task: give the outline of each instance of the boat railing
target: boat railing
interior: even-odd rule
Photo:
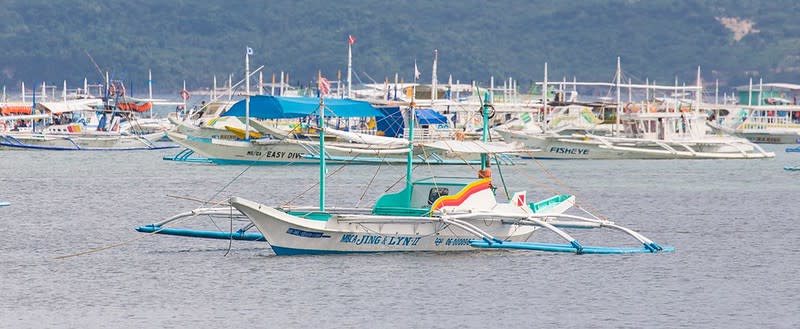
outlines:
[[[456,133],[463,130],[458,129],[448,128],[437,128],[435,129],[429,128],[425,129],[415,129],[413,139],[419,142],[428,142],[440,140],[445,139],[452,139],[456,137]],[[408,136],[409,131],[406,127],[404,130],[404,136]]]
[[[754,116],[749,118],[743,123],[742,128],[745,129],[762,130],[766,130],[772,128],[779,128],[798,127],[799,125],[793,122],[789,117],[783,116]]]

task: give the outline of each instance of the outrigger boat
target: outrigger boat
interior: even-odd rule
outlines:
[[[1,201],[0,202],[0,207],[6,207],[12,205],[9,202]]]
[[[620,97],[621,87],[657,89],[679,91],[678,87],[620,84],[621,70],[618,60],[616,80],[616,84],[600,83],[584,83],[591,85],[602,85],[616,88],[617,99],[616,104],[615,123],[608,136],[589,132],[564,134],[560,131],[546,131],[542,133],[505,126],[494,129],[507,141],[522,142],[526,147],[543,150],[536,157],[542,159],[758,159],[775,157],[774,153],[765,151],[760,147],[742,138],[720,135],[711,135],[706,133],[707,114],[699,112],[702,91],[699,67],[696,87],[681,87],[680,90],[694,90],[696,98],[691,107],[672,106],[667,102],[654,103],[648,102],[640,104],[631,102],[623,107]]]
[[[725,105],[717,106],[717,110],[726,110],[728,114],[708,123],[714,129],[725,133],[746,138],[755,143],[782,144],[800,144],[800,107],[797,103],[797,96],[788,97],[786,93],[800,93],[800,85],[785,83],[759,83],[758,90],[753,90],[752,79],[749,86],[739,87],[739,105]]]
[[[482,249],[511,249],[592,254],[650,253],[673,251],[672,247],[663,247],[638,233],[608,220],[565,214],[576,203],[573,195],[557,195],[539,202],[527,203],[525,192],[518,192],[507,202],[497,202],[486,165],[492,151],[481,151],[481,179],[458,177],[432,177],[412,180],[413,141],[409,142],[406,155],[406,186],[401,192],[381,196],[372,208],[339,208],[326,206],[326,157],[320,158],[320,194],[318,207],[272,207],[240,197],[227,199],[228,207],[196,209],[173,217],[159,223],[138,227],[139,232],[195,237],[260,241],[267,241],[276,255],[384,252],[436,251],[464,251]],[[570,228],[606,228],[623,232],[636,239],[641,246],[626,248],[585,246],[564,230]],[[169,226],[199,215],[226,216],[233,218],[248,218],[251,223],[235,232],[201,231],[176,228]],[[324,98],[320,97],[318,108],[319,149],[326,150],[324,116],[328,110]],[[562,244],[527,242],[540,229],[551,231],[568,243]],[[482,141],[488,141],[488,105],[483,105],[482,110],[484,121]],[[414,114],[412,101],[408,127],[413,127]],[[254,226],[260,233],[250,231]],[[239,211],[235,216],[232,207]]]
[[[139,123],[134,113],[127,111],[118,111],[116,107],[110,108],[98,99],[81,99],[58,102],[44,102],[36,103],[35,98],[29,114],[0,116],[3,123],[0,133],[0,149],[14,149],[76,151],[153,150],[177,147],[172,144],[155,143],[165,136],[165,127],[159,125],[157,119]]]

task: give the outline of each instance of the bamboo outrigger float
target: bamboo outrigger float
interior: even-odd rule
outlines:
[[[138,227],[139,232],[217,239],[267,241],[276,255],[430,251],[465,251],[483,249],[508,249],[591,254],[654,253],[673,251],[672,247],[663,247],[633,230],[599,218],[571,215],[564,213],[575,205],[575,196],[562,194],[537,202],[527,203],[525,192],[518,192],[507,202],[497,202],[488,165],[489,155],[496,152],[490,149],[480,151],[481,169],[478,180],[468,177],[432,177],[412,180],[413,132],[409,136],[405,187],[402,191],[381,196],[372,208],[338,208],[326,206],[326,157],[319,158],[320,178],[319,207],[273,207],[239,197],[227,199],[227,207],[202,208],[180,214],[159,223]],[[604,228],[620,231],[630,236],[638,242],[638,247],[603,247],[585,246],[564,230]],[[231,221],[249,219],[249,223],[235,231],[223,232],[188,230],[169,226],[200,215],[229,217]],[[325,137],[324,118],[328,111],[322,92],[317,109],[320,150],[325,150]],[[567,242],[562,244],[527,242],[533,235],[542,229],[553,233]],[[488,141],[488,124],[489,100],[487,96],[481,110],[484,119],[483,142]],[[408,127],[413,128],[414,115],[412,101]],[[254,226],[260,233],[251,232]]]

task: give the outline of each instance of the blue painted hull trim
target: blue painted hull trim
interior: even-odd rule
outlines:
[[[16,144],[4,143],[0,142],[0,146],[17,148],[22,149],[46,150],[55,151],[127,151],[150,150],[156,150],[171,149],[179,147],[178,145],[163,146],[135,148],[85,148],[61,147],[43,146],[24,144]]]
[[[675,251],[673,247],[659,247],[663,249],[658,251],[654,251],[645,247],[639,248],[606,247],[586,246],[581,246],[578,248],[573,244],[560,244],[542,243],[518,242],[488,243],[482,240],[472,240],[469,245],[478,248],[501,249],[509,249],[528,250],[552,252],[562,252],[588,254],[623,254],[644,253],[671,252]]]
[[[169,228],[161,228],[160,226],[150,225],[136,227],[136,231],[144,233],[151,233],[187,237],[228,240],[255,241],[266,241],[263,235],[259,233],[236,231],[232,233],[231,232],[211,231],[185,229]]]

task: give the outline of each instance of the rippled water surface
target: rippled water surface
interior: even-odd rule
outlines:
[[[683,161],[541,161],[563,187],[553,182],[537,163],[501,168],[512,191],[527,190],[529,199],[541,199],[557,191],[575,193],[582,205],[678,250],[674,253],[654,255],[583,255],[485,251],[454,254],[427,253],[275,257],[265,243],[237,242],[222,241],[143,235],[132,230],[137,225],[152,223],[199,204],[166,196],[181,195],[208,198],[246,168],[170,163],[160,158],[173,152],[36,152],[0,151],[0,199],[13,204],[1,209],[0,270],[0,327],[16,328],[35,327],[230,327],[500,327],[800,327],[798,293],[800,289],[800,229],[800,172],[785,172],[782,165],[800,162],[800,154],[787,154],[778,146],[766,146],[779,156],[771,160]],[[318,177],[315,166],[252,167],[216,199],[239,195],[271,205],[286,202],[310,187]],[[329,205],[354,206],[367,187],[361,206],[370,204],[404,173],[403,167],[347,166],[329,180]],[[609,231],[581,232],[584,245],[634,241]],[[469,167],[432,167],[435,173],[475,175]],[[112,244],[121,244],[101,252],[60,260],[54,258]],[[294,203],[312,205],[318,200],[315,188]],[[425,166],[415,169],[417,177],[431,174]],[[198,219],[198,225],[214,225],[206,219]],[[225,221],[216,223],[225,230],[231,224]],[[378,168],[375,183],[366,187]],[[540,239],[552,239],[547,232]]]

